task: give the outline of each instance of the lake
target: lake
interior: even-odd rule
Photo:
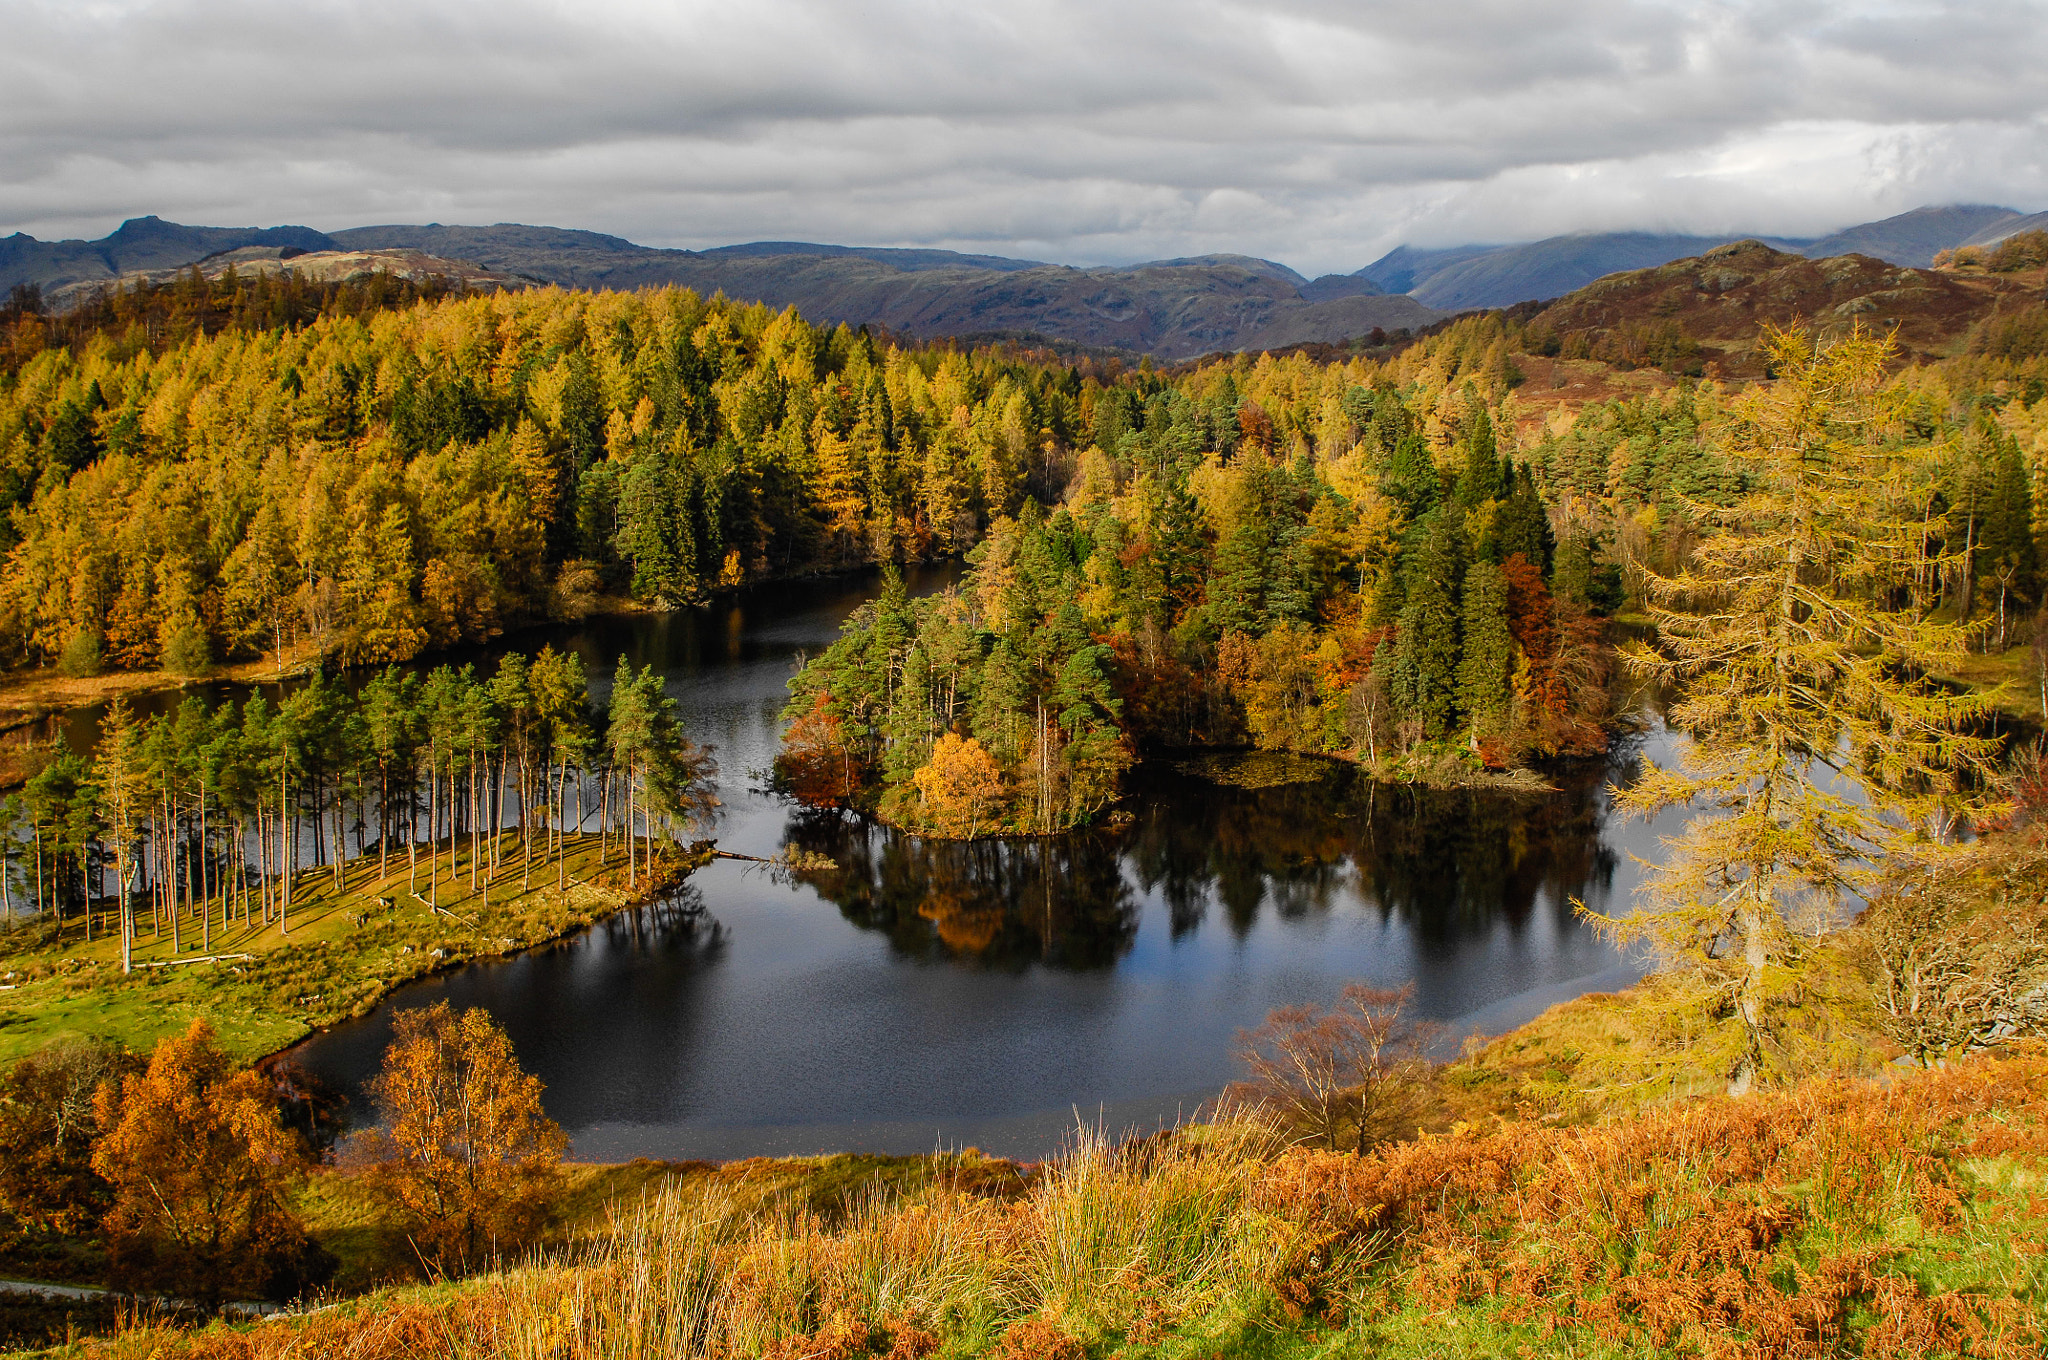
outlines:
[[[1643,747],[1669,741],[1652,719],[1610,759],[1563,771],[1551,795],[1379,786],[1336,762],[1182,754],[1150,760],[1133,774],[1126,825],[1054,838],[963,844],[923,841],[847,816],[798,809],[758,790],[776,749],[785,685],[800,654],[820,651],[879,579],[864,575],[763,586],[692,611],[595,620],[506,639],[524,651],[548,642],[581,652],[594,678],[608,677],[619,655],[663,670],[691,736],[716,748],[724,807],[714,833],[722,849],[769,858],[791,845],[829,856],[837,868],[805,874],[723,859],[696,873],[679,899],[620,916],[560,944],[408,986],[370,1016],[307,1040],[287,1061],[351,1092],[376,1070],[394,1010],[442,1002],[488,1008],[505,1027],[580,1159],[724,1158],[853,1150],[910,1153],[973,1145],[991,1153],[1034,1158],[1054,1150],[1079,1122],[1143,1131],[1192,1113],[1237,1074],[1233,1037],[1282,1004],[1330,1001],[1347,981],[1414,987],[1416,1010],[1462,1034],[1506,1031],[1559,1000],[1632,982],[1641,971],[1574,917],[1574,897],[1599,910],[1624,910],[1658,828],[1617,819],[1607,791]],[[911,571],[913,591],[939,590],[959,574],[952,566]],[[93,715],[79,714],[73,737],[89,735]]]

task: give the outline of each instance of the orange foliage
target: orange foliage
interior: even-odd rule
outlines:
[[[440,1270],[471,1266],[490,1253],[516,1251],[535,1231],[550,1199],[567,1139],[540,1106],[541,1082],[521,1069],[507,1036],[481,1007],[455,1012],[444,1002],[429,1009],[401,1012],[380,1074],[369,1086],[385,1125],[358,1137],[353,1152],[372,1161],[371,1183],[404,1219],[410,1240]]]
[[[1606,748],[1604,691],[1611,665],[1602,622],[1587,615],[1582,607],[1556,601],[1544,583],[1539,569],[1518,552],[1501,564],[1508,591],[1508,624],[1527,669],[1520,679],[1522,739],[1544,754],[1589,755]]]
[[[922,817],[925,827],[939,835],[957,838],[971,838],[992,828],[1000,818],[1004,797],[1001,773],[995,761],[976,738],[964,738],[949,732],[940,737],[929,762],[914,773],[914,783],[922,801]]]
[[[280,1266],[304,1249],[304,1234],[284,1199],[290,1183],[303,1168],[299,1139],[282,1127],[274,1095],[257,1072],[237,1069],[215,1045],[213,1030],[198,1019],[184,1035],[160,1041],[144,1073],[99,1088],[96,1115],[107,1132],[94,1150],[93,1168],[113,1185],[116,1199],[105,1221],[113,1273],[119,1282],[174,1291],[212,1307],[229,1293],[263,1292]]]
[[[846,742],[842,720],[830,712],[831,694],[822,690],[816,694],[812,708],[794,720],[785,733],[783,749],[776,759],[776,771],[786,792],[803,804],[818,807],[846,807],[868,777],[864,763],[855,757]]]
[[[1380,1241],[1379,1254],[1400,1262],[1379,1281],[1389,1295],[1432,1309],[1498,1298],[1511,1318],[1549,1330],[1589,1328],[1604,1343],[1672,1347],[1724,1357],[1817,1357],[1832,1354],[1854,1307],[1868,1307],[1882,1314],[1864,1355],[2038,1355],[2038,1322],[2015,1300],[1945,1293],[1925,1295],[1911,1279],[1883,1273],[1892,1248],[1843,1249],[1788,1270],[1782,1247],[1810,1221],[1800,1193],[1825,1185],[1829,1237],[1846,1231],[1881,1236],[1903,1211],[1931,1229],[1957,1226],[1965,1212],[1962,1189],[1947,1151],[1981,1116],[2003,1150],[2048,1157],[2048,1063],[2038,1057],[1918,1075],[1885,1087],[1840,1079],[1773,1096],[1703,1102],[1589,1128],[1554,1129],[1528,1123],[1403,1144],[1368,1158],[1296,1149],[1271,1164],[1257,1194],[1266,1207],[1331,1242]],[[1316,1261],[1292,1260],[1276,1285],[1283,1297],[1322,1298],[1340,1253],[1324,1250]]]

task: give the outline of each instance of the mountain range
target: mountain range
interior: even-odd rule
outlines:
[[[2048,213],[2024,214],[2012,208],[1982,205],[1927,206],[1880,221],[1861,224],[1815,239],[1762,238],[1749,233],[1706,236],[1630,232],[1564,235],[1528,243],[1424,249],[1402,246],[1356,273],[1387,292],[1408,294],[1434,308],[1451,311],[1509,306],[1519,302],[1558,298],[1611,273],[1654,267],[1698,255],[1738,240],[1761,240],[1779,251],[1815,259],[1859,253],[1896,265],[1925,269],[1940,251],[1966,245],[1989,245],[2017,232],[2048,227]]]
[[[1395,250],[1356,272],[1309,279],[1283,265],[1249,256],[1217,255],[1090,268],[943,250],[761,242],[696,251],[653,248],[597,232],[510,224],[489,226],[385,225],[324,232],[301,226],[258,228],[193,227],[147,217],[130,220],[103,239],[46,242],[18,233],[0,240],[0,290],[31,283],[58,301],[98,286],[156,277],[206,259],[224,267],[227,254],[356,262],[381,252],[400,252],[414,272],[445,263],[445,272],[488,285],[494,279],[590,288],[678,285],[798,309],[815,320],[878,324],[913,337],[1036,337],[1182,359],[1209,352],[1346,340],[1373,332],[1419,328],[1458,311],[1560,297],[1611,273],[1657,267],[1743,238],[1629,232],[1559,236],[1537,242]],[[1897,265],[1925,267],[1938,251],[2048,225],[2048,214],[1984,205],[1932,206],[1810,240],[1764,239],[1774,250],[1813,259],[1856,252]]]

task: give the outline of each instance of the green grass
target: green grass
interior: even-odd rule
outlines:
[[[125,974],[104,913],[89,944],[77,919],[66,923],[59,940],[41,922],[18,924],[0,942],[0,1014],[0,1064],[69,1037],[110,1040],[141,1052],[202,1016],[212,1024],[225,1050],[246,1061],[275,1052],[319,1029],[365,1013],[396,986],[467,960],[514,952],[578,930],[629,904],[620,848],[614,845],[602,870],[596,837],[572,838],[566,852],[566,888],[557,888],[557,866],[537,857],[529,875],[523,873],[510,836],[496,880],[470,888],[468,845],[420,862],[415,872],[397,855],[382,876],[373,857],[349,862],[338,885],[330,870],[301,871],[285,933],[259,919],[222,926],[217,902],[212,908],[211,948],[203,948],[200,924],[189,916],[180,923],[176,948],[168,921],[153,931],[147,910],[140,913],[131,972]],[[669,858],[663,875],[670,881],[693,865]],[[642,874],[636,895],[645,896],[649,879]],[[437,897],[440,912],[420,900]]]

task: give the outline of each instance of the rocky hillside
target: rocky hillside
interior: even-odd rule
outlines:
[[[252,245],[213,254],[195,262],[166,268],[126,271],[111,279],[91,279],[62,284],[45,292],[44,303],[57,310],[64,311],[93,291],[112,285],[131,287],[139,283],[165,284],[196,267],[209,280],[218,280],[232,270],[240,277],[274,276],[287,271],[315,283],[339,283],[380,273],[420,284],[436,279],[473,288],[525,288],[536,281],[410,250],[305,250],[295,247]]]

